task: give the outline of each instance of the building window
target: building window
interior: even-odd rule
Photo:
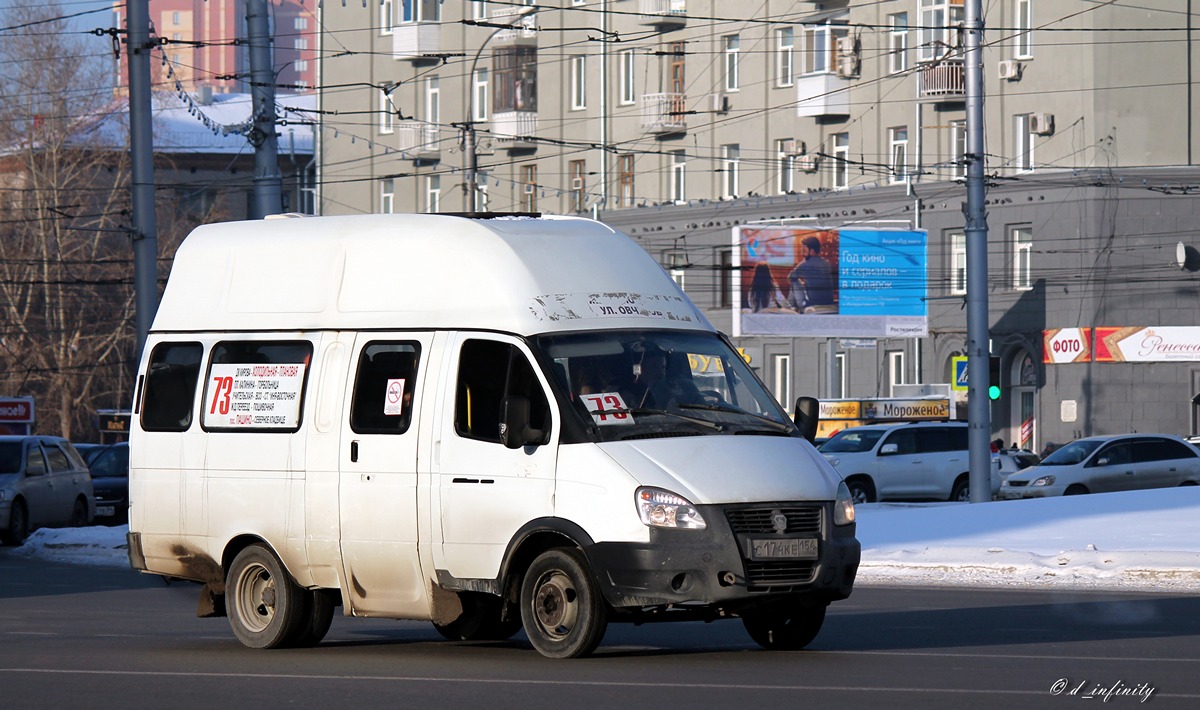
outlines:
[[[539,187],[537,183],[537,167],[535,163],[532,165],[524,165],[520,167],[521,183],[521,195],[520,200],[521,208],[522,212],[533,213],[537,212],[537,191]]]
[[[487,2],[483,0],[472,0],[473,14],[472,13],[473,19],[486,19],[487,15]]]
[[[888,69],[891,74],[905,72],[908,68],[908,32],[907,13],[898,13],[889,16],[889,50]]]
[[[294,30],[308,30],[308,17],[296,17],[294,20]]]
[[[847,397],[848,388],[847,386],[848,378],[846,364],[846,353],[836,353],[834,364],[834,398],[843,399]]]
[[[724,87],[726,91],[736,91],[740,88],[739,65],[740,39],[738,35],[730,35],[724,37],[723,71]]]
[[[1016,31],[1014,53],[1014,59],[1027,59],[1032,58],[1032,40],[1031,31],[1033,26],[1032,21],[1032,0],[1016,0],[1015,7]]]
[[[475,71],[473,82],[473,95],[472,120],[479,122],[488,121],[489,109],[488,103],[489,97],[488,87],[489,88],[488,70],[485,68],[480,68]]]
[[[688,265],[688,259],[685,252],[676,250],[671,250],[663,254],[663,265],[673,279],[681,289],[685,289],[685,270]]]
[[[736,198],[739,194],[740,162],[740,144],[728,144],[721,147],[722,173],[722,197],[728,199]]]
[[[1030,114],[1019,114],[1014,117],[1014,166],[1017,170],[1024,171],[1033,170],[1034,166],[1033,154],[1034,148],[1030,124]]]
[[[172,25],[179,25],[181,22],[181,13],[175,10],[172,14]]]
[[[833,171],[833,188],[842,189],[849,187],[849,132],[835,133],[833,139],[834,148],[833,155],[834,160]]]
[[[390,214],[394,212],[394,179],[388,178],[380,181],[380,212],[384,214]]]
[[[773,363],[773,383],[772,392],[778,402],[787,408],[791,397],[791,356],[787,354],[777,354],[772,357]]]
[[[887,359],[889,390],[889,396],[896,397],[895,386],[905,384],[905,353],[902,351],[887,351],[886,355]]]
[[[967,256],[965,234],[955,233],[950,235],[951,242],[950,257],[950,293],[957,295],[965,294],[967,287]]]
[[[891,162],[889,167],[891,172],[889,180],[892,183],[901,183],[906,180],[908,172],[907,160],[908,148],[908,134],[907,127],[889,128],[889,138]]]
[[[389,91],[380,91],[379,98],[380,99],[379,108],[380,113],[379,120],[379,132],[382,134],[391,134],[394,130],[394,115],[391,97]]]
[[[791,194],[794,190],[795,156],[792,151],[796,141],[788,139],[776,140],[778,173],[777,180],[777,194]]]
[[[670,154],[670,199],[677,204],[685,203],[687,199],[686,194],[686,154],[684,150],[672,150]]]
[[[1027,226],[1012,228],[1012,240],[1014,251],[1014,260],[1013,267],[1014,273],[1013,288],[1019,290],[1028,290],[1032,288],[1031,267],[1032,245],[1032,228]]]
[[[776,30],[776,46],[775,83],[777,87],[789,87],[793,85],[794,57],[794,30],[790,26]]]
[[[958,49],[958,33],[964,21],[964,7],[963,0],[920,0],[921,16],[919,35],[919,60],[930,61],[946,55],[953,49]]]
[[[440,211],[440,176],[426,176],[426,190],[425,211],[429,213],[436,213]]]
[[[585,190],[586,160],[571,160],[569,164],[570,187],[569,192],[569,210],[575,212],[583,212],[586,208],[586,194]]]
[[[519,111],[537,112],[537,58],[536,47],[520,45],[516,46],[497,48],[493,54],[492,68],[494,77],[492,110],[497,113]]]
[[[382,0],[379,6],[379,27],[380,33],[385,35],[392,34],[394,22],[393,0]]]
[[[949,123],[951,134],[951,146],[952,176],[959,178],[967,177],[966,144],[966,122],[962,120],[954,120]]]
[[[836,53],[837,39],[848,36],[848,28],[844,26],[835,26],[828,24],[806,25],[803,29],[802,65],[800,69],[802,74],[809,74],[829,72],[835,70],[837,58]]]
[[[571,56],[570,61],[570,98],[572,111],[586,108],[586,56]]]
[[[733,253],[731,249],[720,249],[717,259],[718,265],[718,282],[717,305],[722,308],[731,308],[733,304]]]
[[[440,122],[440,80],[436,77],[430,77],[425,80],[425,92],[426,96],[425,107],[425,119],[428,124],[433,127],[437,127]]]
[[[425,22],[439,22],[441,18],[441,0],[399,0],[402,4],[402,23]]]
[[[619,82],[618,91],[618,100],[621,105],[629,105],[635,103],[635,50],[627,49],[618,53],[618,78]]]
[[[618,189],[618,207],[633,207],[635,196],[634,171],[634,155],[621,155],[618,159],[619,184]]]

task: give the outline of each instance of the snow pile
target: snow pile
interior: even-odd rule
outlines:
[[[858,583],[866,585],[915,585],[1111,589],[1167,592],[1200,591],[1200,486],[1159,490],[973,504],[871,504],[859,506],[857,535],[864,548]],[[14,554],[67,563],[127,566],[126,526],[38,530]]]

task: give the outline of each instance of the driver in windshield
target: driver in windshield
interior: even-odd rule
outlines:
[[[654,343],[638,343],[633,346],[632,384],[627,393],[623,392],[628,407],[635,408],[651,408],[664,409],[682,404],[703,403],[703,397],[690,378],[690,372],[680,372],[677,363],[672,363],[668,353]]]

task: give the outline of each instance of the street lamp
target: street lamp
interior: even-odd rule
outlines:
[[[475,126],[475,96],[476,92],[475,81],[478,62],[485,47],[501,30],[512,29],[542,8],[531,4],[519,13],[507,24],[495,25],[491,23],[475,22],[470,24],[494,28],[475,53],[467,80],[467,120],[462,123],[465,133],[465,150],[468,160],[466,187],[468,196],[468,211],[473,213],[479,211],[478,168],[478,159],[477,138]]]

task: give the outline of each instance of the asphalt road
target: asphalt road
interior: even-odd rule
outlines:
[[[0,548],[0,708],[342,708],[723,708],[891,708],[1132,707],[1200,707],[1200,597],[1137,594],[859,587],[848,601],[833,606],[818,640],[804,652],[767,652],[753,644],[738,621],[611,626],[595,657],[560,662],[540,657],[520,635],[505,643],[476,644],[444,642],[428,623],[336,617],[325,642],[310,650],[253,651],[238,645],[224,619],[196,619],[197,587],[119,569],[65,565],[25,559]]]

